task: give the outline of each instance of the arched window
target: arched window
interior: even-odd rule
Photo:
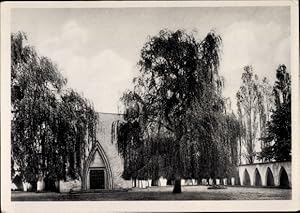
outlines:
[[[250,177],[248,172],[246,168],[244,172],[243,185],[251,186],[250,185]]]
[[[255,182],[254,185],[257,186],[262,186],[261,176],[257,168],[256,167],[254,174],[254,178]]]
[[[280,187],[287,188],[291,187],[289,185],[289,179],[285,169],[283,168],[285,167],[281,167],[279,174],[280,182]]]
[[[266,174],[267,186],[274,186],[274,179],[273,174],[270,168],[268,167]]]

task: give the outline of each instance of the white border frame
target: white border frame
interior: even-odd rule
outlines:
[[[119,212],[143,212],[147,211],[158,212],[167,211],[171,212],[214,211],[291,211],[300,209],[299,186],[297,182],[300,178],[299,171],[300,167],[299,150],[299,92],[300,89],[299,84],[299,28],[298,0],[288,0],[286,1],[187,1],[183,2],[173,1],[164,1],[158,2],[150,1],[142,2],[138,1],[124,2],[117,2],[113,1],[107,2],[47,2],[2,2],[1,6],[1,114],[1,210],[4,212],[53,212],[97,212],[101,211],[106,212],[110,211]],[[261,6],[290,6],[291,10],[291,64],[292,86],[292,181],[292,200],[244,201],[239,200],[223,201],[217,201],[213,200],[207,201],[101,201],[97,202],[93,201],[74,201],[28,202],[11,202],[10,181],[10,104],[10,36],[10,9],[15,8],[83,8],[102,7],[106,8],[135,7],[217,7],[238,7]]]

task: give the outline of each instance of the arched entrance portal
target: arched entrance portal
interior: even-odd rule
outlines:
[[[243,185],[250,186],[250,177],[248,172],[246,168],[244,172]]]
[[[93,150],[90,154],[85,167],[85,188],[86,190],[95,189],[112,189],[113,187],[112,174],[110,166],[107,158],[104,151],[99,143],[97,143],[97,144]]]
[[[266,180],[267,186],[274,186],[274,179],[273,174],[270,168],[268,167],[266,174],[266,176],[267,182]]]
[[[280,176],[280,187],[287,188],[291,187],[289,185],[289,179],[285,169],[284,169],[282,166],[279,174]]]
[[[255,184],[254,182],[255,186],[262,186],[261,176],[257,168],[255,170]]]

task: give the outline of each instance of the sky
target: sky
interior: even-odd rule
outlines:
[[[39,54],[48,57],[53,61],[68,80],[68,85],[87,98],[94,104],[95,110],[99,112],[114,113],[120,112],[121,106],[120,98],[125,90],[133,88],[132,79],[138,75],[137,63],[140,56],[140,51],[147,40],[151,36],[157,35],[160,30],[166,28],[171,30],[184,29],[188,32],[194,32],[197,39],[202,40],[212,29],[221,36],[223,42],[219,74],[225,78],[225,86],[223,90],[224,97],[230,97],[232,104],[232,109],[236,111],[236,100],[235,96],[241,84],[241,78],[244,66],[252,65],[255,73],[261,78],[267,77],[272,84],[274,83],[276,70],[279,64],[285,64],[290,70],[290,13],[288,7],[214,7],[206,8],[202,7],[186,8],[86,8],[62,9],[58,8],[50,9],[13,9],[11,15],[11,32],[22,31],[27,34],[29,44],[35,47]]]

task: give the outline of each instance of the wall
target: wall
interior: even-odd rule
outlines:
[[[102,113],[98,113],[99,123],[97,127],[96,133],[96,137],[102,149],[110,167],[112,175],[112,185],[113,183],[112,189],[128,188],[132,188],[132,180],[124,180],[121,176],[123,172],[123,160],[118,152],[117,148],[117,144],[115,140],[112,140],[112,126],[113,122],[118,121],[124,121],[122,114]],[[85,165],[85,169],[83,173],[85,177],[83,182],[76,181],[78,182],[71,181],[65,182],[60,181],[60,192],[67,192],[72,189],[74,191],[79,189],[79,185],[83,184],[82,190],[89,189],[89,168],[92,167],[94,163],[96,163],[94,166],[101,167],[105,167],[102,157],[98,158],[98,151],[96,151],[96,161],[100,162],[93,162],[93,159],[90,165]],[[93,150],[89,146],[86,156],[93,154]],[[112,187],[107,187],[110,189]],[[108,170],[108,168],[105,169]]]
[[[80,191],[81,189],[81,182],[80,180],[76,180],[64,181],[60,180],[62,181],[59,181],[59,191],[62,193],[67,193],[71,191]]]
[[[243,185],[244,177],[245,170],[247,169],[250,179],[250,185],[253,186],[255,185],[255,172],[256,168],[257,168],[260,174],[262,183],[262,186],[267,186],[267,169],[270,168],[274,178],[274,182],[275,186],[279,186],[280,184],[280,180],[281,168],[283,167],[288,175],[289,183],[290,188],[292,186],[291,181],[291,162],[271,162],[267,163],[261,163],[244,165],[240,165],[239,168],[239,174],[241,185]]]
[[[116,141],[112,141],[112,123],[118,120],[123,121],[123,116],[120,114],[102,113],[98,113],[99,117],[99,123],[96,134],[97,134],[97,139],[101,145],[105,153],[110,165],[112,171],[113,185],[113,189],[124,188],[131,188],[132,184],[131,180],[124,180],[121,176],[123,172],[123,160],[117,149],[117,145]]]

